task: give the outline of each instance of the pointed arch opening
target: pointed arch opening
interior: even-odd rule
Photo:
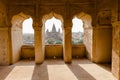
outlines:
[[[31,17],[25,20],[24,21],[22,25],[22,29],[23,39],[23,44],[26,45],[33,45],[34,43],[34,32],[32,24],[33,22],[32,18]]]
[[[45,56],[47,58],[55,58],[53,59],[58,58],[64,57],[63,56],[63,32],[62,34],[63,30],[62,32],[63,28],[63,20],[62,16],[53,12],[49,13],[51,14],[44,15],[42,20],[43,24],[42,31],[43,29],[42,33],[43,31],[43,44]]]
[[[18,14],[13,16],[11,21],[12,25],[11,30],[11,37],[12,45],[11,43],[12,49],[12,53],[11,51],[12,55],[12,59],[11,59],[13,64],[14,63],[16,62],[22,58],[27,58],[32,56],[27,56],[28,52],[27,55],[25,52],[24,55],[22,50],[24,46],[25,45],[26,45],[24,42],[24,37],[23,30],[26,26],[27,30],[29,30],[28,32],[30,32],[30,30],[29,27],[32,26],[32,20],[31,16],[27,15],[22,12]],[[30,18],[31,19],[31,23],[26,22],[28,23],[26,25],[22,25],[25,24],[26,20]],[[29,40],[28,38],[26,42],[30,41]],[[32,54],[34,54],[33,52]]]
[[[73,16],[73,18],[72,23],[73,21],[72,32],[72,56],[76,58],[81,58],[86,56],[90,59],[92,59],[92,54],[93,46],[92,44],[93,40],[92,42],[93,37],[92,39],[93,35],[92,30],[92,25],[91,27],[92,23],[92,19],[91,16],[83,12],[80,13]]]
[[[55,44],[53,45],[58,44],[62,44],[62,40],[63,42],[62,37],[62,30],[61,26],[62,24],[60,20],[55,18],[56,17],[52,17],[52,18],[47,20],[45,23],[45,43],[46,45]]]
[[[84,33],[83,24],[82,20],[77,18],[78,17],[74,17],[72,20],[73,24],[72,29],[72,44],[75,45],[83,44],[84,37]]]

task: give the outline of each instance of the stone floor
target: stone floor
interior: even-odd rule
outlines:
[[[24,60],[25,61],[20,61],[17,63],[13,65],[9,66],[0,66],[0,80],[117,80],[113,75],[112,77],[112,73],[110,71],[110,65],[108,64],[100,65],[102,64],[97,64],[93,63],[86,59],[74,59],[71,64],[65,64],[63,60],[45,60],[43,64],[35,65],[34,61],[30,61]]]

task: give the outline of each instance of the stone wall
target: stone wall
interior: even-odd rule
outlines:
[[[23,42],[22,35],[22,29],[18,27],[13,28],[11,29],[11,33],[12,47],[12,63],[14,63],[18,61],[19,61],[21,53],[21,48],[23,43],[22,40]]]
[[[111,62],[112,48],[112,26],[111,29],[108,25],[108,27],[105,26],[103,27],[96,28],[94,32],[96,33],[94,33],[95,35],[94,34],[95,38],[94,37],[95,40],[94,52],[96,53],[93,54],[94,58],[93,61],[99,63],[106,63]]]
[[[75,58],[82,58],[86,57],[86,53],[85,55],[86,51],[86,49],[84,44],[82,45],[83,44],[79,45],[72,45],[72,57]]]
[[[55,58],[53,57],[58,58],[63,58],[63,46],[61,45],[46,45],[45,48],[45,58]],[[21,51],[21,58],[24,59],[33,59],[35,56],[34,46],[30,45],[23,45],[21,49],[22,53]],[[85,54],[86,50],[84,45],[73,45],[72,48],[72,57],[75,58],[84,58],[85,56]]]
[[[34,47],[33,45],[23,45],[21,48],[21,59],[34,59],[35,58],[35,54]]]
[[[10,54],[9,47],[10,49],[9,45],[9,41],[8,32],[8,28],[0,28],[0,65],[9,65],[10,63]]]
[[[96,0],[96,27],[94,27],[94,38],[93,42],[94,40],[93,44],[94,42],[93,47],[94,47],[93,52],[93,61],[98,63],[102,63],[111,62],[111,58],[112,50],[111,52],[112,46],[112,35],[111,37],[112,33],[112,27],[111,22],[112,12],[112,8],[113,4],[112,3],[111,4],[112,0],[105,0],[101,2],[100,0]]]
[[[6,21],[7,17],[6,19],[7,15],[6,17],[6,7],[5,0],[0,0],[0,65],[9,65],[10,63],[10,48],[9,50],[10,46],[9,39],[10,41],[9,36],[9,29],[7,28]]]
[[[63,58],[63,46],[61,45],[46,45],[45,48],[45,57],[48,58],[55,58],[53,57],[59,58]]]
[[[7,17],[6,14],[7,16],[6,11],[6,3],[5,5],[4,1],[0,0],[0,27],[8,27],[6,25],[6,21]]]

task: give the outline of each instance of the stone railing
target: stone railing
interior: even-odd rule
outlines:
[[[63,45],[57,45],[59,44],[55,45],[45,45],[45,58],[54,58],[52,59],[59,58],[63,58]],[[22,54],[21,52],[21,58],[24,59],[33,59],[35,57],[34,46],[32,45],[23,45],[21,49]],[[75,58],[81,58],[85,56],[86,50],[84,45],[82,44],[80,45],[72,45],[72,57]]]

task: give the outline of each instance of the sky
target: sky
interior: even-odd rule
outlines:
[[[53,24],[55,24],[56,29],[58,32],[59,28],[61,33],[62,31],[62,25],[61,21],[53,17],[53,18],[50,19],[45,22],[45,31],[48,29],[50,32],[52,29]]]
[[[26,33],[34,33],[34,31],[32,25],[33,21],[32,18],[28,18],[30,19],[27,19],[24,21],[22,27],[23,25],[23,29],[21,30],[23,30],[23,34]]]
[[[53,18],[47,20],[45,24],[45,31],[48,29],[50,32],[52,29],[53,24],[54,22],[57,32],[60,28],[60,32],[62,32],[62,28],[61,25],[62,25],[61,21],[53,17]],[[83,25],[82,20],[79,19],[75,17],[72,21],[73,22],[72,31],[73,32],[84,32],[83,27]],[[23,23],[23,33],[34,33],[33,27],[32,26],[32,22],[33,24],[32,18],[28,18],[30,19],[26,19]]]
[[[73,32],[84,32],[83,28],[83,24],[82,20],[75,17],[72,21],[73,22],[72,31]]]

